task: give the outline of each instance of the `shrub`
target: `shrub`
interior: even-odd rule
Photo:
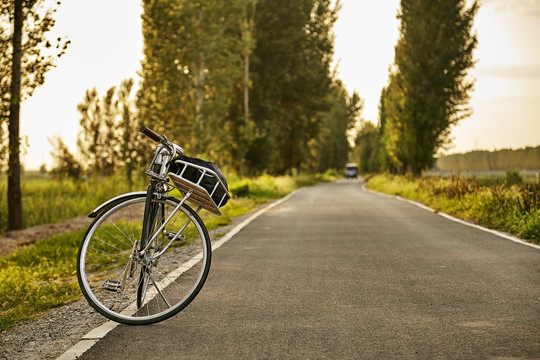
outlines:
[[[519,172],[514,170],[510,170],[512,171],[507,171],[505,175],[505,184],[508,186],[517,185],[521,185],[523,182],[523,178]]]
[[[248,197],[250,193],[250,185],[251,181],[249,179],[245,179],[240,181],[239,181],[232,184],[229,188],[230,194],[234,197]]]

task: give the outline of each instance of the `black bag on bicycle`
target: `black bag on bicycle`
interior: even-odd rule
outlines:
[[[225,192],[222,187],[215,185],[219,182],[217,178],[207,172],[201,179],[201,177],[203,170],[197,168],[176,163],[176,160],[180,160],[206,168],[216,173],[228,192],[228,185],[225,177],[218,167],[214,163],[197,158],[190,157],[183,155],[179,155],[170,162],[169,172],[179,175],[188,180],[199,185],[208,191],[215,203],[222,207],[228,202],[228,195],[223,199]]]

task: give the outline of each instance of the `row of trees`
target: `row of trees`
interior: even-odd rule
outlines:
[[[362,104],[357,94],[349,95],[340,81],[333,76],[330,68],[333,57],[333,25],[337,18],[339,3],[333,7],[330,0],[209,0],[195,2],[187,0],[144,0],[143,30],[145,58],[142,65],[142,85],[138,100],[139,115],[148,125],[165,132],[178,141],[190,154],[201,154],[241,171],[283,173],[296,169],[323,171],[330,167],[342,167],[347,160],[349,148],[346,132],[354,126]]]
[[[249,0],[210,0],[195,2],[184,0],[169,1],[151,0],[144,2],[143,27],[145,57],[142,63],[142,83],[134,101],[129,96],[132,84],[123,83],[117,92],[113,87],[101,98],[95,90],[89,90],[79,106],[81,132],[78,143],[80,169],[90,169],[102,175],[107,175],[123,167],[129,175],[134,165],[145,159],[144,147],[133,131],[140,121],[175,140],[192,156],[202,156],[240,172],[255,174],[265,171],[280,174],[294,170],[324,171],[330,168],[342,168],[347,161],[350,150],[349,134],[356,125],[363,104],[356,92],[350,96],[341,82],[331,71],[334,38],[332,30],[340,3],[332,8],[330,0],[291,1]],[[57,138],[54,142],[55,173],[62,174],[74,156],[62,150],[64,145]],[[123,112],[117,108],[130,109]]]
[[[540,146],[536,147],[529,147],[521,149],[505,149],[494,151],[484,151],[480,150],[468,152],[463,154],[454,154],[445,156],[438,159],[434,168],[440,171],[457,171],[461,172],[472,171],[497,171],[520,170],[540,170]]]
[[[130,168],[142,160],[144,146],[135,129],[142,121],[180,143],[190,155],[200,155],[242,172],[258,173],[264,171],[281,174],[295,169],[317,171],[343,167],[350,149],[348,134],[355,128],[363,103],[356,93],[350,96],[330,68],[333,57],[333,28],[340,5],[328,0],[208,0],[143,0],[143,27],[144,51],[139,92],[131,98],[133,82],[127,81],[100,97],[95,90],[89,90],[79,106],[81,133],[77,143],[82,156],[76,161],[60,138],[52,139],[56,154],[67,159],[68,168],[76,169],[73,161],[104,176],[124,167],[130,175]],[[390,72],[388,85],[381,93],[379,125],[365,125],[358,138],[357,154],[363,170],[390,169],[400,173],[409,170],[416,174],[434,163],[434,154],[446,144],[450,127],[470,112],[467,105],[474,81],[467,79],[467,71],[473,64],[472,52],[478,42],[471,32],[473,19],[478,9],[477,1],[467,8],[464,0],[401,0],[401,35],[395,49],[395,60]],[[44,75],[54,64],[54,59],[64,53],[69,42],[59,38],[55,47],[44,36],[54,24],[53,10],[44,9],[42,0],[7,0],[0,7],[0,35],[3,55],[0,61],[2,96],[0,106],[0,140],[5,150],[5,134],[9,133],[9,150],[0,153],[0,162],[7,163],[10,222],[10,228],[21,228],[20,157],[19,110],[21,100],[31,95],[34,88],[44,82]]]
[[[95,174],[102,177],[111,175],[119,171],[124,171],[127,180],[131,183],[133,172],[145,159],[145,150],[148,146],[148,142],[139,131],[140,123],[135,103],[135,95],[133,91],[134,83],[133,79],[128,79],[121,82],[118,88],[114,86],[107,90],[106,95],[100,96],[95,88],[87,91],[83,100],[77,107],[80,116],[79,123],[81,129],[77,141],[78,156],[74,155],[59,136],[49,139],[53,149],[51,153],[53,160],[52,174],[61,179],[67,177],[78,178],[84,173]]]
[[[388,85],[381,92],[379,108],[379,122],[377,127],[368,124],[362,130],[357,139],[358,145],[356,156],[360,159],[362,171],[390,170],[399,173],[409,172],[417,176],[434,164],[436,153],[449,144],[449,134],[454,124],[472,113],[468,104],[475,80],[468,76],[468,70],[474,65],[473,52],[477,44],[477,36],[472,33],[473,21],[479,7],[477,0],[468,6],[466,0],[401,0],[401,7],[398,16],[400,23],[400,36],[395,47],[395,58],[390,70]]]
[[[350,149],[348,135],[361,111],[362,103],[357,94],[349,95],[342,84],[331,71],[334,38],[332,30],[339,8],[339,2],[332,7],[331,0],[203,0],[196,2],[184,0],[144,0],[143,27],[145,59],[142,63],[142,83],[137,94],[132,94],[134,84],[130,81],[123,82],[118,89],[112,87],[102,98],[95,90],[88,90],[79,106],[81,132],[77,143],[80,155],[74,157],[60,137],[50,138],[56,163],[55,172],[61,176],[77,176],[84,170],[106,175],[124,168],[129,176],[145,154],[145,146],[135,130],[141,122],[166,133],[185,148],[190,155],[201,155],[242,172],[258,173],[264,171],[279,174],[295,169],[321,171],[334,167],[343,167]],[[45,9],[46,0],[7,0],[0,5],[0,35],[2,56],[0,60],[0,165],[8,170],[8,189],[10,229],[22,228],[22,212],[20,182],[20,157],[19,110],[21,101],[30,96],[35,88],[44,82],[45,74],[65,51],[70,41],[60,38],[53,44],[45,35],[54,25],[54,9]]]

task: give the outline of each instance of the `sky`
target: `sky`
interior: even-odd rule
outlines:
[[[102,96],[110,86],[118,86],[122,80],[132,77],[137,80],[142,58],[141,12],[142,6],[139,0],[79,0],[63,2],[55,15],[56,24],[51,37],[66,36],[72,41],[66,53],[46,76],[46,83],[36,90],[33,97],[24,101],[21,108],[21,133],[28,138],[29,148],[23,160],[27,169],[38,169],[42,163],[50,163],[51,146],[47,139],[59,134],[72,151],[76,153],[76,141],[79,130],[77,104],[83,100],[85,91],[95,87]],[[453,145],[446,153],[465,152],[478,149],[489,150],[540,145],[540,0],[483,0],[474,26],[480,42],[474,56],[478,61],[471,73],[477,80],[471,102],[474,112],[472,116],[461,121],[452,131]],[[334,28],[336,36],[335,59],[339,76],[350,92],[357,91],[365,103],[362,118],[377,123],[379,97],[382,87],[388,83],[388,69],[393,61],[399,23],[396,17],[400,0],[341,0],[342,8]]]

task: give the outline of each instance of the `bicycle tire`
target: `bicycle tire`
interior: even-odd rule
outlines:
[[[142,239],[142,226],[146,197],[143,192],[119,200],[100,213],[88,228],[81,242],[77,258],[77,276],[81,291],[91,306],[105,317],[116,322],[132,325],[142,325],[156,323],[174,316],[188,305],[199,293],[208,275],[211,261],[211,244],[207,229],[197,213],[187,205],[183,204],[165,227],[155,238],[145,254],[141,256],[139,245]],[[152,205],[160,204],[166,219],[180,202],[177,198],[166,197],[162,199],[152,199]],[[154,216],[156,222],[151,226],[158,230],[163,222],[164,216]],[[161,256],[155,257],[175,236],[176,238]],[[143,293],[139,284],[145,277],[147,282]]]

